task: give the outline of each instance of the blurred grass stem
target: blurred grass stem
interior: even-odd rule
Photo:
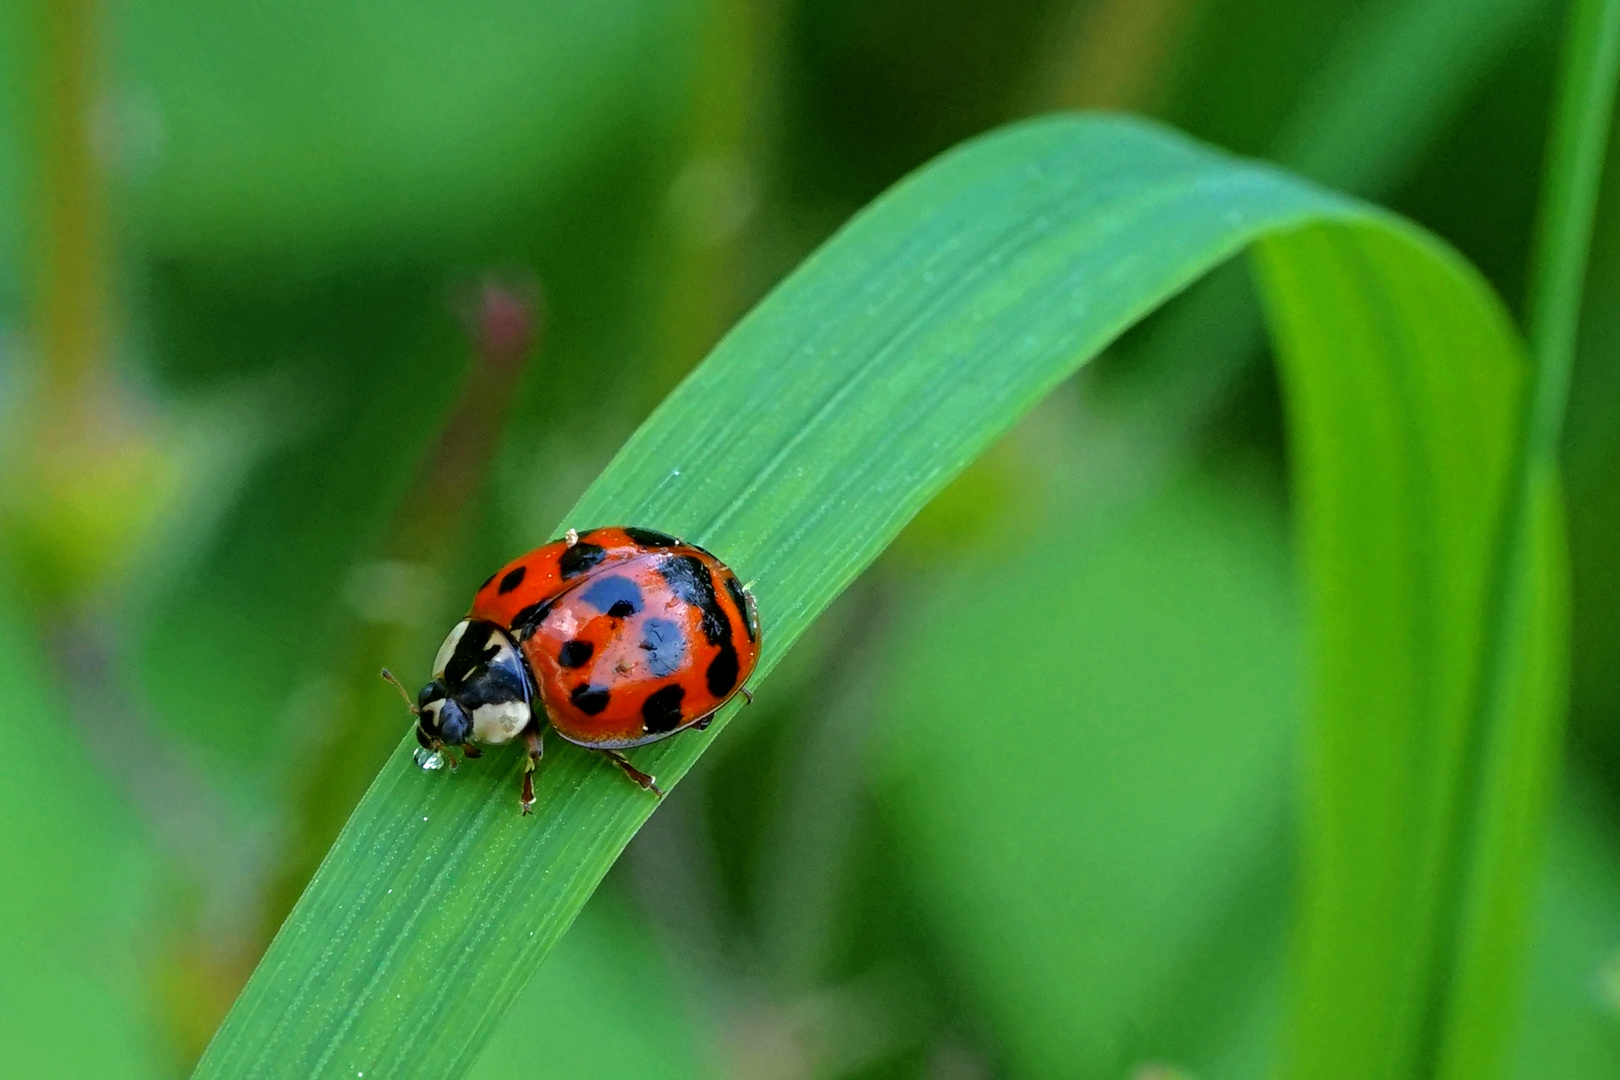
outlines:
[[[1555,114],[1549,137],[1527,304],[1527,334],[1537,366],[1534,399],[1529,432],[1531,454],[1551,459],[1557,454],[1568,397],[1582,295],[1617,79],[1620,75],[1620,0],[1573,0]]]
[[[1567,694],[1567,642],[1557,641],[1550,669],[1531,672],[1528,679],[1548,701],[1535,723],[1517,716],[1513,674],[1529,627],[1542,620],[1550,579],[1561,579],[1566,561],[1558,486],[1558,463],[1586,266],[1620,60],[1620,1],[1576,0],[1570,10],[1563,62],[1547,151],[1530,279],[1527,325],[1533,367],[1521,418],[1518,454],[1486,628],[1488,656],[1477,742],[1466,750],[1474,790],[1462,803],[1450,879],[1449,925],[1442,930],[1429,1051],[1418,1074],[1457,1080],[1499,1074],[1507,1051],[1506,1021],[1519,1001],[1528,946],[1526,927],[1542,862],[1541,849],[1559,756]],[[1553,552],[1557,567],[1539,564],[1532,553],[1540,546]],[[1561,617],[1553,632],[1568,634]]]
[[[745,262],[760,204],[776,98],[775,75],[783,15],[777,1],[711,0],[704,5],[700,49],[680,153],[666,199],[659,261],[659,304],[647,408],[656,404],[701,359],[745,308],[751,298]]]
[[[384,569],[384,573],[358,574],[354,582],[363,592],[409,592],[407,584],[436,582],[465,536],[455,523],[464,521],[498,448],[516,386],[539,347],[544,323],[544,300],[538,284],[528,277],[491,275],[452,302],[467,331],[473,357],[457,399],[432,445],[421,461],[386,530],[378,560],[358,569]],[[322,706],[332,723],[320,731],[317,751],[299,758],[310,763],[298,773],[288,836],[268,893],[262,940],[267,942],[295,903],[373,775],[407,725],[403,709],[394,725],[381,721],[377,707],[378,667],[406,659],[405,652],[420,645],[407,614],[395,608],[430,604],[428,596],[385,597],[359,596],[361,610],[333,631],[339,661],[327,674],[335,700]],[[389,690],[388,706],[399,707]]]

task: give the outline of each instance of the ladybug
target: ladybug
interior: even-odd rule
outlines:
[[[411,705],[423,768],[436,768],[460,746],[468,758],[480,758],[479,744],[500,745],[522,737],[528,752],[520,799],[521,812],[529,815],[535,802],[532,775],[543,754],[543,733],[547,724],[564,739],[601,754],[644,789],[662,795],[653,777],[635,768],[621,752],[694,728],[706,729],[717,710],[738,693],[752,699],[745,685],[757,662],[760,634],[754,597],[729,568],[705,549],[652,529],[607,526],[580,535],[574,531],[507,564],[480,585],[467,616],[452,628],[435,657],[432,677]]]

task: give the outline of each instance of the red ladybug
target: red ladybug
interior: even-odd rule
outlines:
[[[434,661],[433,676],[412,705],[423,766],[434,768],[459,745],[469,758],[481,756],[477,744],[503,744],[521,735],[529,748],[519,806],[528,815],[534,803],[532,774],[543,753],[542,733],[547,722],[563,738],[609,757],[633,782],[662,795],[652,777],[636,769],[619,751],[662,739],[691,727],[706,728],[714,713],[745,686],[758,657],[759,629],[753,597],[730,569],[704,549],[650,529],[609,526],[547,544],[503,567],[480,586],[467,617],[450,630]]]

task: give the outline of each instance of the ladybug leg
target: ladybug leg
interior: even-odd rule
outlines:
[[[664,795],[663,790],[657,786],[654,777],[638,770],[622,754],[617,751],[609,749],[597,748],[597,752],[601,754],[616,765],[629,779],[644,789],[649,791],[660,797]]]
[[[529,815],[536,800],[533,787],[533,774],[543,756],[543,736],[539,728],[531,728],[524,735],[528,750],[528,756],[523,773],[520,797],[520,809],[522,815]]]
[[[463,753],[467,759],[476,759],[481,757],[482,753],[481,749],[471,742],[462,744]]]
[[[752,692],[745,686],[741,686],[739,691],[745,699],[746,703],[750,705],[753,703],[754,699]]]

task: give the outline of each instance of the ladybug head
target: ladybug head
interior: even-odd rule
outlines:
[[[416,738],[423,747],[433,752],[444,746],[458,746],[473,741],[501,744],[510,740],[527,727],[531,719],[529,680],[522,658],[507,634],[493,623],[465,619],[453,628],[436,655],[433,678],[421,690],[412,711],[417,715]]]

